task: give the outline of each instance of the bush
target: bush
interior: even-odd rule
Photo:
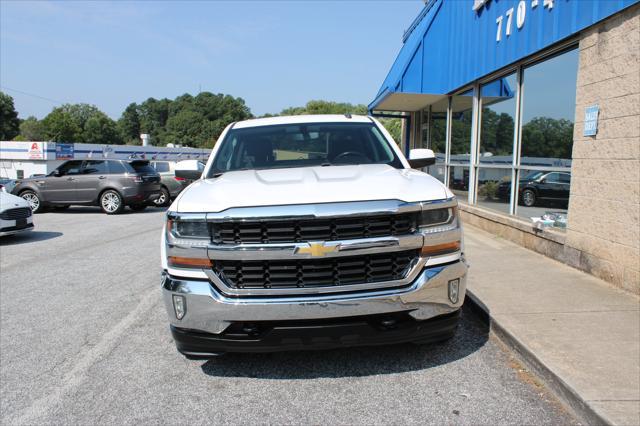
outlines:
[[[479,186],[478,190],[478,194],[486,199],[492,200],[497,198],[498,182],[492,181],[487,181]]]

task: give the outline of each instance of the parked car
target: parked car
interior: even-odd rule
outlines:
[[[98,205],[107,214],[121,213],[125,206],[129,206],[132,210],[142,210],[161,195],[160,177],[148,161],[134,160],[134,161],[102,159],[100,160],[71,160],[64,163],[51,173],[43,177],[25,179],[17,181],[12,193],[28,201],[33,212],[37,213],[49,206],[62,209],[72,205]]]
[[[528,207],[534,206],[543,202],[560,202],[564,204],[568,204],[570,191],[571,173],[567,172],[546,172],[539,171],[530,173],[519,181],[519,189],[518,202]],[[498,198],[505,200],[509,200],[511,189],[511,181],[505,181],[498,184]]]
[[[15,185],[15,180],[7,178],[0,178],[0,191],[8,193],[12,193],[11,192]]]
[[[370,117],[345,115],[309,116],[263,118],[234,123],[223,131],[204,170],[177,170],[176,175],[197,180],[182,192],[169,209],[162,239],[162,292],[177,349],[188,358],[205,359],[226,352],[277,351],[375,345],[409,342],[424,345],[453,337],[465,295],[467,267],[462,250],[462,232],[455,195],[437,179],[417,169],[436,163],[431,149],[413,149],[408,161],[381,123]]]
[[[188,186],[190,182],[186,179],[175,175],[176,163],[171,161],[152,161],[151,164],[161,177],[161,195],[153,202],[157,206],[167,206],[171,204],[172,200],[176,198],[182,190]]]
[[[34,226],[33,221],[33,215],[29,204],[26,200],[0,190],[0,236],[9,235],[32,230]]]

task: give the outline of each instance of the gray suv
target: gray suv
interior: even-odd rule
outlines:
[[[147,161],[104,160],[73,160],[65,162],[47,176],[19,180],[11,192],[28,201],[34,213],[40,212],[48,206],[63,210],[72,205],[98,205],[106,214],[118,214],[127,206],[136,211],[142,210],[161,195],[160,176]]]

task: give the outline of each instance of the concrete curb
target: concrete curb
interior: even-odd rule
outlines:
[[[534,352],[493,318],[488,307],[471,291],[467,289],[465,302],[481,319],[489,325],[491,332],[508,347],[518,354],[528,369],[542,379],[547,387],[554,393],[556,397],[572,409],[582,424],[612,426],[614,423],[601,415],[570,386],[561,377],[556,374],[536,356]]]

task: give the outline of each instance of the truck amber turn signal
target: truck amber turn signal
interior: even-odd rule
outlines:
[[[451,242],[433,245],[427,246],[423,246],[421,250],[421,256],[433,256],[445,254],[454,252],[459,251],[461,246],[460,241]]]
[[[174,267],[178,267],[195,268],[193,267],[209,268],[212,266],[212,262],[210,259],[198,258],[192,258],[173,256],[168,256],[168,264]]]

